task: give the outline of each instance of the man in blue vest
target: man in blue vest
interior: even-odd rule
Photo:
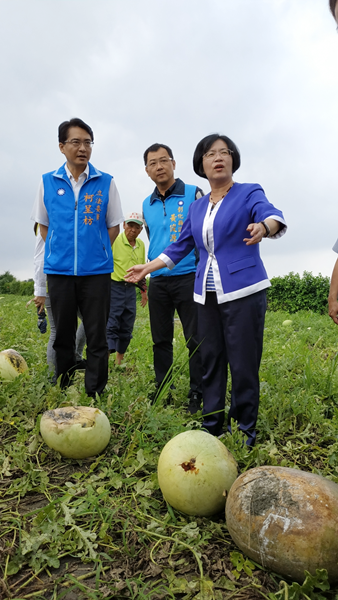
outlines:
[[[119,232],[119,224],[124,221],[119,195],[112,176],[99,171],[89,162],[94,138],[92,129],[80,119],[74,118],[59,125],[59,149],[67,160],[58,170],[43,175],[31,218],[40,225],[40,230],[45,243],[44,271],[47,275],[48,290],[56,331],[54,346],[56,357],[56,377],[61,376],[61,387],[68,386],[76,365],[75,348],[78,308],[82,316],[87,339],[87,360],[85,376],[86,393],[92,397],[103,392],[108,376],[108,348],[106,338],[106,328],[110,303],[110,285],[113,262],[111,246]]]
[[[189,352],[190,385],[188,410],[193,414],[199,410],[202,398],[201,387],[202,371],[196,331],[197,310],[193,298],[193,292],[196,267],[196,255],[194,250],[172,270],[165,268],[151,274],[148,294],[150,321],[153,344],[154,365],[157,389],[160,389],[173,363],[174,314],[176,309],[182,324],[185,338]],[[204,195],[201,189],[195,186],[185,184],[179,179],[175,179],[174,174],[176,164],[171,149],[163,144],[153,144],[144,153],[145,170],[156,186],[152,194],[143,201],[143,215],[150,244],[148,254],[149,261],[155,258],[172,242],[178,238],[190,205],[196,199]]]

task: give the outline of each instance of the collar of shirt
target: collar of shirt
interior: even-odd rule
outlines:
[[[78,180],[77,182],[74,177],[70,171],[66,162],[65,167],[66,173],[71,183],[73,188],[78,185],[83,183],[86,178],[88,178],[89,174],[89,165],[88,163],[84,171],[79,175]]]
[[[159,199],[162,201],[166,199],[172,195],[184,196],[185,190],[185,186],[183,182],[183,181],[179,179],[180,178],[176,179],[173,185],[167,190],[163,196],[158,190],[157,185],[151,197],[150,202],[151,204],[154,200]]]
[[[79,175],[78,180],[77,182],[74,177],[71,173],[66,164],[65,163],[65,167],[66,173],[69,179],[72,186],[76,202],[78,201],[79,193],[82,186],[89,175],[89,166],[87,163],[86,169]]]

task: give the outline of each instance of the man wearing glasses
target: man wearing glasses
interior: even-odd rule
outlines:
[[[54,348],[56,355],[56,377],[61,376],[61,387],[69,386],[76,363],[75,354],[75,340],[77,325],[77,310],[81,312],[87,340],[87,360],[85,376],[86,393],[92,397],[103,392],[108,379],[108,348],[106,338],[106,326],[109,312],[111,273],[114,269],[111,246],[119,232],[119,224],[124,221],[119,195],[112,176],[99,171],[89,162],[94,138],[92,129],[80,119],[74,118],[59,125],[59,149],[67,160],[58,170],[43,175],[31,218],[40,225],[41,234],[45,242],[44,271],[47,275],[48,290],[56,329]]]
[[[172,270],[165,268],[151,274],[148,296],[150,321],[153,344],[154,365],[157,391],[170,373],[173,362],[174,313],[176,309],[182,324],[185,338],[189,352],[190,385],[188,410],[193,414],[200,408],[202,396],[201,389],[201,364],[196,335],[197,327],[197,312],[193,297],[194,282],[196,269],[196,255],[194,250]],[[144,153],[145,170],[156,186],[152,194],[143,201],[143,215],[150,244],[148,254],[149,261],[156,258],[169,244],[177,240],[190,205],[196,199],[203,196],[202,190],[195,186],[184,184],[182,180],[174,178],[174,171],[176,165],[171,148],[163,144],[153,144]]]

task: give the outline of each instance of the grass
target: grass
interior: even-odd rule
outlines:
[[[180,431],[201,426],[201,415],[187,417],[184,407],[189,387],[184,341],[179,321],[175,327],[175,405],[165,407],[161,399],[152,407],[147,396],[154,390],[151,340],[147,310],[139,310],[132,341],[122,367],[115,367],[111,357],[108,384],[104,395],[95,403],[85,395],[82,375],[78,374],[73,385],[66,392],[50,385],[45,355],[48,335],[41,335],[36,326],[35,307],[26,307],[24,297],[6,296],[0,299],[0,349],[13,348],[23,355],[29,366],[29,373],[10,383],[0,383],[0,597],[16,599],[71,600],[75,598],[99,600],[106,598],[209,600],[259,600],[338,599],[338,588],[330,590],[323,574],[305,578],[304,585],[284,581],[253,563],[240,553],[230,538],[223,514],[211,519],[188,517],[167,506],[158,487],[156,472],[158,457],[165,443]],[[304,311],[293,315],[279,312],[267,314],[261,376],[261,402],[258,426],[258,442],[251,454],[239,442],[240,434],[228,435],[223,441],[238,461],[241,471],[263,464],[294,467],[320,474],[338,483],[338,367],[337,348],[338,330],[328,317]],[[64,459],[45,445],[39,434],[39,417],[45,410],[68,405],[97,405],[108,415],[112,429],[111,441],[103,455],[83,461]],[[281,324],[289,317],[293,323],[287,327]]]

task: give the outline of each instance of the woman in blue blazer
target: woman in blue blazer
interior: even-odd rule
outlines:
[[[200,176],[208,179],[211,189],[210,193],[191,204],[179,238],[176,242],[167,247],[159,257],[146,265],[139,265],[132,268],[127,279],[131,281],[139,280],[151,272],[165,266],[172,268],[196,246],[200,255],[195,280],[194,299],[198,305],[198,329],[203,367],[203,425],[212,435],[220,436],[223,430],[228,364],[231,372],[231,404],[228,416],[228,428],[231,432],[231,418],[235,419],[247,438],[247,444],[253,446],[256,438],[256,425],[259,401],[259,369],[262,352],[264,324],[266,305],[266,289],[270,284],[259,251],[259,244],[265,236],[276,240],[286,232],[286,226],[282,212],[274,207],[267,199],[261,186],[257,184],[240,184],[233,181],[233,173],[240,167],[240,154],[234,142],[224,135],[212,134],[202,139],[197,146],[193,158],[194,171]]]

